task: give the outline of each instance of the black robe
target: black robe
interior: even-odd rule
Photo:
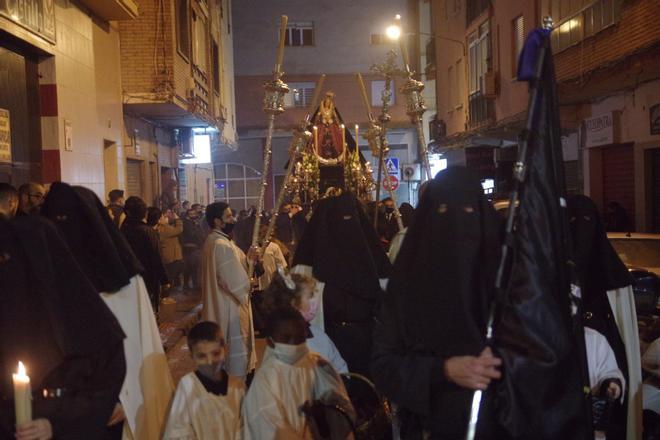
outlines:
[[[130,278],[143,271],[142,266],[97,196],[89,189],[82,187],[74,187],[62,182],[53,183],[41,209],[41,213],[55,224],[84,272],[99,293],[113,293],[130,283]]]
[[[13,395],[11,376],[19,359],[26,364],[34,395],[33,418],[49,418],[56,439],[106,439],[106,424],[118,398],[125,374],[123,343],[124,335],[117,321],[79,267],[70,250],[49,221],[37,216],[24,216],[10,222],[0,219],[0,278],[2,285],[0,294],[0,438],[13,438],[14,424]],[[44,388],[65,390],[62,397],[55,399],[43,399],[40,392]]]
[[[577,275],[581,290],[583,305],[584,325],[594,329],[604,335],[613,350],[619,367],[628,383],[628,366],[625,347],[612,312],[606,291],[633,285],[633,280],[626,267],[620,259],[607,238],[605,227],[595,204],[588,196],[578,195],[569,198],[568,202]],[[624,439],[626,430],[628,397],[626,392],[623,405],[615,407],[607,437],[610,440]]]
[[[443,374],[444,360],[454,356],[478,356],[485,346],[485,331],[489,306],[493,293],[495,269],[499,259],[498,220],[496,213],[485,197],[478,178],[465,168],[454,166],[440,173],[428,186],[414,216],[399,253],[389,283],[385,302],[375,326],[371,368],[374,380],[378,388],[402,409],[403,438],[420,438],[422,429],[429,432],[434,439],[459,439],[465,436],[473,392],[447,381]],[[491,428],[484,428],[484,423],[492,416],[487,393],[486,405],[482,406],[480,430],[494,432]]]
[[[391,269],[389,261],[381,248],[374,230],[357,199],[348,192],[340,196],[328,198],[319,202],[307,226],[294,256],[293,266],[300,264],[312,266],[314,278],[325,283],[323,294],[324,321],[325,329],[347,363],[350,371],[369,375],[369,356],[372,338],[373,319],[382,301],[383,293],[378,279],[388,277]]]
[[[141,220],[133,217],[127,217],[122,224],[121,231],[144,268],[143,277],[155,312],[157,312],[159,307],[160,291],[161,286],[167,284],[168,280],[161,256],[160,249],[160,243],[158,232]]]

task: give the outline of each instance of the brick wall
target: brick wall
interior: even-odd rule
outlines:
[[[125,93],[152,93],[163,80],[173,81],[175,45],[174,22],[173,12],[174,0],[163,1],[163,9],[159,10],[159,0],[140,0],[140,15],[134,20],[119,22],[120,42],[122,59],[121,68],[123,89]],[[158,37],[155,35],[158,26]]]
[[[558,81],[566,81],[591,71],[603,65],[616,61],[640,49],[657,43],[660,39],[660,26],[657,21],[660,14],[660,2],[656,0],[628,0],[623,3],[619,23],[587,39],[581,43],[555,55],[556,72]]]

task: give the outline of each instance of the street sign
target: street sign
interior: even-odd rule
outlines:
[[[399,159],[396,157],[392,157],[385,159],[385,167],[389,175],[398,176],[399,176]]]
[[[384,189],[388,191],[394,191],[398,188],[399,184],[399,181],[397,177],[393,175],[389,175],[391,176],[386,176],[383,178],[383,182],[382,184]]]

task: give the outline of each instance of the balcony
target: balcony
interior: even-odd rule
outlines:
[[[130,20],[135,18],[138,16],[139,10],[138,3],[134,0],[78,0],[91,10],[96,15],[105,20]]]
[[[473,93],[469,98],[469,124],[468,122],[469,129],[479,128],[487,125],[493,122],[494,118],[494,112],[493,101],[490,99],[485,97],[481,92]]]

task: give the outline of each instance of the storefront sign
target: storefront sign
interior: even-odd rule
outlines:
[[[0,163],[11,163],[12,159],[11,152],[11,140],[10,119],[10,115],[8,110],[4,109],[0,109]]]
[[[611,144],[615,143],[614,136],[614,122],[613,113],[611,112],[603,115],[590,118],[584,120],[585,138],[585,147],[589,148],[599,146]]]
[[[55,13],[54,0],[0,0],[0,14],[6,17],[10,20],[28,29],[38,35],[54,43],[56,38],[55,33]]]
[[[660,103],[650,107],[649,111],[650,119],[650,133],[653,135],[660,135]]]

